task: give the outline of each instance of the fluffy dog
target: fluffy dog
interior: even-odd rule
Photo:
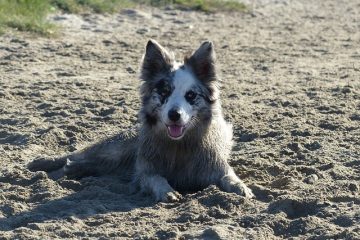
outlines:
[[[70,178],[77,178],[92,175],[117,174],[122,177],[128,178],[142,191],[152,194],[157,201],[177,201],[181,196],[178,192],[186,192],[200,190],[212,184],[227,192],[233,192],[249,198],[253,197],[252,191],[237,177],[232,168],[227,162],[232,148],[232,126],[224,120],[221,105],[219,98],[218,79],[216,72],[214,45],[208,41],[204,42],[194,53],[184,59],[183,63],[176,62],[173,55],[155,41],[151,40],[147,43],[141,69],[141,75],[142,85],[140,89],[142,105],[139,115],[141,124],[138,129],[121,134],[93,145],[81,151],[56,159],[50,167],[40,159],[30,164],[30,170],[53,170],[60,166],[60,169],[49,173],[56,178],[66,175]]]

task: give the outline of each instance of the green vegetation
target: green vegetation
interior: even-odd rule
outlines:
[[[245,5],[235,0],[0,0],[0,35],[4,30],[6,28],[13,28],[22,31],[32,32],[43,35],[51,35],[55,31],[55,26],[47,21],[46,16],[51,12],[58,10],[70,13],[81,13],[85,12],[106,13],[112,13],[118,11],[123,8],[134,7],[138,5],[147,5],[159,7],[170,5],[183,9],[190,9],[208,12],[223,11],[241,11],[245,10]]]
[[[51,11],[51,6],[48,1],[44,0],[0,0],[0,31],[8,27],[16,29],[20,31],[27,31],[36,33],[44,35],[50,35],[53,31],[54,25],[46,21],[46,15]]]

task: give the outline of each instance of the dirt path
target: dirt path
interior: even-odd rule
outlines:
[[[4,34],[0,39],[0,238],[46,238],[130,238],[149,239],[190,238],[222,239],[325,238],[360,239],[360,5],[359,1],[256,0],[251,13],[213,14],[152,9],[128,10],[109,16],[89,16],[58,15],[53,17],[54,21],[64,26],[61,36],[55,39],[33,39],[21,34]],[[153,38],[174,51],[178,57],[196,48],[202,40],[209,39],[215,42],[223,82],[222,95],[225,116],[234,124],[236,141],[232,161],[236,171],[253,190],[257,196],[257,200],[246,200],[233,194],[223,193],[213,186],[194,194],[185,195],[181,202],[172,204],[154,203],[149,197],[128,192],[127,186],[114,177],[88,178],[77,181],[63,179],[57,182],[49,179],[44,172],[31,173],[26,168],[26,164],[39,155],[58,155],[78,149],[98,139],[135,125],[139,108],[137,71],[148,38]]]

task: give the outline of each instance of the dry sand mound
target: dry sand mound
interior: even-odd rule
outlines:
[[[360,239],[360,128],[360,4],[358,0],[340,1],[269,1],[259,0],[252,4],[252,13],[210,14],[157,9],[129,10],[110,16],[86,15],[82,16],[64,15],[53,16],[54,21],[64,26],[62,36],[55,39],[34,39],[22,34],[4,34],[0,39],[0,239],[63,238],[112,238],[167,239],[171,238],[238,239],[308,238],[315,239]],[[211,39],[215,43],[223,81],[222,96],[226,118],[234,124],[236,141],[231,162],[236,171],[253,190],[258,199],[248,200],[233,194],[222,192],[212,186],[200,192],[185,195],[179,203],[166,204],[153,202],[151,198],[137,193],[130,193],[127,185],[114,177],[89,177],[77,181],[65,179],[53,181],[43,172],[29,172],[25,165],[38,156],[56,156],[79,149],[92,142],[135,125],[139,107],[137,71],[144,46],[149,38],[154,38],[175,52],[179,56],[196,48],[202,40]]]

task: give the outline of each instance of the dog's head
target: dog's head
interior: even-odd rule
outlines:
[[[211,120],[214,113],[213,109],[218,97],[218,89],[216,85],[217,79],[215,68],[215,56],[213,42],[206,41],[190,56],[184,58],[184,63],[178,63],[174,60],[174,56],[154,40],[150,40],[147,44],[141,71],[141,77],[143,84],[141,89],[142,103],[141,117],[144,123],[154,128],[158,131],[166,132],[169,137],[174,140],[179,140],[190,130],[201,126]]]

